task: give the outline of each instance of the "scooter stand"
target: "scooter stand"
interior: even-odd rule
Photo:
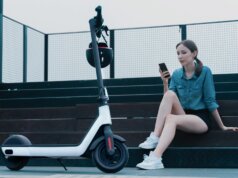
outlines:
[[[67,169],[65,165],[63,164],[62,160],[58,158],[57,160],[64,169],[66,172],[67,170]]]

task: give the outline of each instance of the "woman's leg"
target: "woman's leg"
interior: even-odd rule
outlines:
[[[161,134],[164,127],[165,122],[166,118],[166,116],[172,113],[172,114],[181,115],[185,115],[185,113],[175,92],[168,90],[164,95],[159,108],[156,121],[154,130],[154,134],[159,137],[160,137]]]
[[[140,148],[147,149],[155,149],[159,141],[159,138],[161,134],[164,127],[165,119],[167,115],[172,113],[178,115],[184,115],[185,113],[175,92],[168,90],[164,95],[159,108],[155,125],[154,132],[151,133],[149,137],[147,137],[145,141],[140,144],[139,145]]]
[[[159,143],[153,145],[157,145],[155,151],[151,152],[149,156],[145,157],[143,162],[137,164],[137,167],[143,169],[159,169],[164,167],[161,161],[161,157],[164,152],[172,141],[175,135],[176,129],[191,133],[204,133],[208,130],[208,126],[206,124],[202,119],[197,116],[193,115],[186,115],[180,103],[176,94],[172,91],[165,92],[165,94],[161,102],[158,113],[154,131],[155,134],[160,137]],[[146,143],[146,141],[143,143],[142,144]]]
[[[164,167],[162,163],[162,158],[161,160],[162,155],[174,138],[176,129],[178,129],[186,132],[200,134],[200,133],[204,133],[208,130],[208,126],[206,124],[202,119],[197,116],[193,115],[174,115],[170,114],[166,116],[165,124],[160,137],[160,140],[156,148],[153,152],[150,152],[149,156],[145,156],[143,162],[137,164],[136,167],[140,168],[141,169],[160,169]]]
[[[164,152],[172,141],[175,135],[176,129],[181,130],[186,132],[191,133],[199,134],[204,133],[208,130],[208,126],[206,124],[200,117],[193,115],[174,115],[170,114],[168,115],[167,115],[163,130],[160,137],[160,140],[155,150],[154,149],[154,154],[159,157],[161,157]]]

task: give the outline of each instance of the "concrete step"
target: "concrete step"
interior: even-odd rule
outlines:
[[[94,103],[98,103],[97,102],[98,95],[82,96],[74,95],[76,96],[67,96],[49,97],[51,96],[43,97],[39,97],[25,98],[24,96],[21,98],[12,98],[8,99],[0,98],[0,108],[25,108],[29,107],[33,108],[40,107],[53,107],[74,106],[78,104]],[[150,93],[148,94],[131,94],[113,95],[109,95],[110,99],[109,101],[112,103],[123,103],[128,102],[126,103],[139,102],[160,102],[164,94],[160,93]],[[238,98],[238,91],[221,91],[216,93],[216,96],[217,100],[237,100]]]
[[[1,99],[32,98],[37,98],[60,97],[68,97],[72,96],[74,97],[79,96],[77,97],[83,96],[81,97],[90,96],[97,96],[98,94],[98,90],[97,86],[87,86],[89,87],[83,86],[84,87],[78,86],[73,86],[75,87],[71,87],[45,88],[33,88],[19,89],[15,88],[15,89],[0,90],[0,93]],[[107,90],[110,96],[117,95],[125,95],[146,94],[159,94],[163,93],[163,85],[161,84],[143,84],[139,83],[134,85],[109,86],[108,85]],[[238,82],[218,82],[220,83],[215,83],[215,86],[216,92],[221,92],[238,91]]]
[[[74,106],[54,107],[35,107],[31,108],[27,107],[17,108],[0,108],[0,120],[11,119],[39,119],[62,118],[78,118],[82,119],[89,118],[95,118],[98,114],[98,103],[83,104],[81,103]],[[114,103],[110,101],[109,104],[111,115],[113,117],[120,117],[133,118],[137,117],[141,118],[146,117],[156,117],[160,103],[161,102],[128,102]],[[218,100],[219,108],[219,113],[223,116],[238,116],[237,104],[238,106],[238,100]]]
[[[238,147],[197,147],[192,148],[182,147],[179,148],[175,147],[171,147],[164,153],[162,162],[164,163],[165,168],[238,168]],[[133,147],[129,147],[129,160],[126,167],[135,167],[137,163],[142,162],[144,154],[149,154],[149,150],[144,150],[137,148]],[[62,161],[66,167],[90,167],[94,165],[90,159],[63,159]],[[35,158],[30,160],[27,166],[61,166],[59,162],[55,159],[43,158]],[[1,166],[4,165],[1,159],[0,164]]]
[[[190,134],[178,131],[177,132],[174,140],[171,144],[171,146],[176,147],[233,147],[238,146],[237,137],[238,139],[238,132],[228,131],[213,130],[208,133],[196,135],[197,134]],[[79,131],[63,131],[59,132],[4,132],[0,133],[0,142],[2,143],[9,135],[14,134],[19,134],[24,135],[31,140],[32,144],[53,144],[51,145],[60,144],[80,144],[86,133],[87,132]],[[148,137],[151,131],[114,131],[114,134],[118,135],[126,139],[126,145],[130,147],[136,147]]]
[[[47,132],[51,133],[56,132],[79,132],[79,131],[83,132],[88,130],[95,121],[95,119],[90,119],[86,118],[82,119],[68,118],[61,118],[39,119],[11,119],[0,119],[0,132]],[[155,123],[155,118],[134,118],[130,119],[122,118],[112,118],[112,125],[113,131],[128,132],[147,132],[151,131],[154,127]],[[238,116],[228,116],[222,118],[225,125],[230,126],[238,126]],[[219,130],[214,122],[214,130]]]

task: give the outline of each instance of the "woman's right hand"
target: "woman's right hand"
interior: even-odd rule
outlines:
[[[170,78],[170,74],[169,71],[162,72],[159,68],[159,73],[160,71],[161,78],[163,82],[163,84],[168,84],[169,78]],[[169,77],[164,77],[167,76],[168,76],[169,74]]]

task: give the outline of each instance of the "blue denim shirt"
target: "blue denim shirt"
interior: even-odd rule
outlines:
[[[183,108],[186,109],[198,110],[201,109],[207,109],[212,112],[213,111],[219,107],[216,101],[215,96],[215,90],[213,78],[211,71],[207,66],[203,66],[202,72],[201,73],[198,77],[194,75],[189,79],[186,78],[185,73],[183,68],[178,69],[174,71],[172,76],[171,79],[169,89],[174,91],[177,95]]]

